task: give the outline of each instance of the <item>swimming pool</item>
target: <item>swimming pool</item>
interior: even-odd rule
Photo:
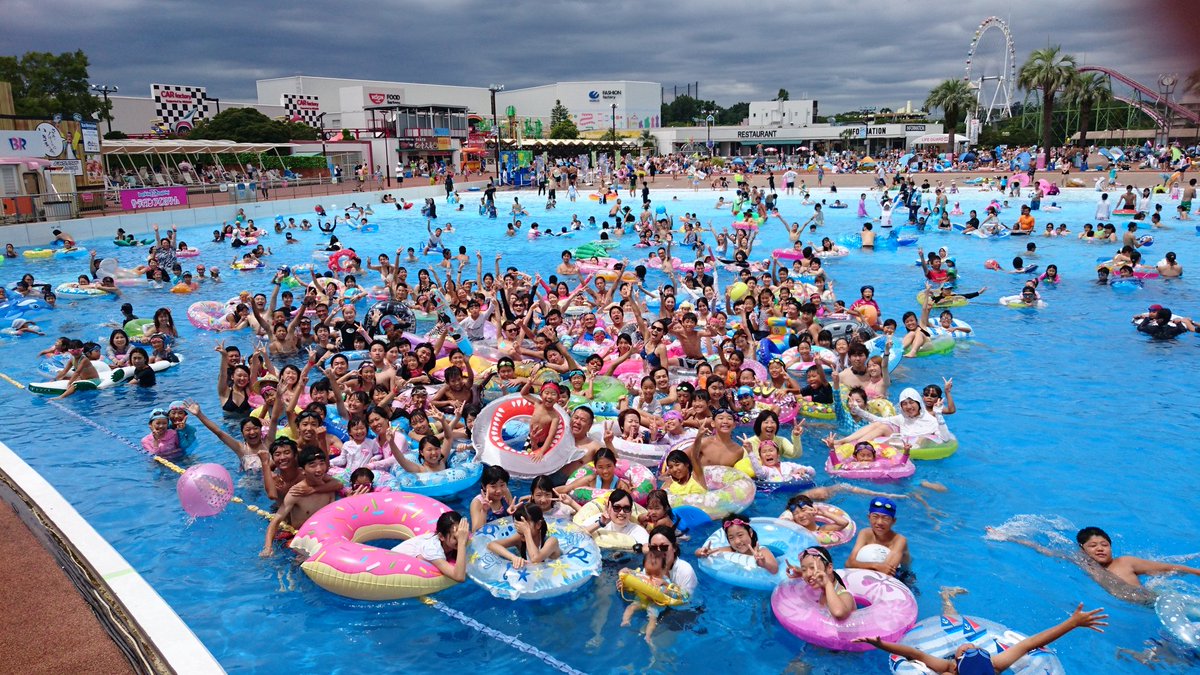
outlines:
[[[1025,249],[1026,239],[985,240],[930,232],[920,237],[927,251],[947,244],[961,271],[960,288],[990,287],[986,295],[954,313],[972,323],[979,338],[950,355],[906,361],[893,373],[894,386],[921,386],[952,375],[960,413],[948,419],[962,450],[945,461],[920,463],[916,477],[893,487],[901,492],[924,480],[943,482],[951,491],[928,496],[939,517],[906,499],[895,529],[911,539],[921,618],[936,614],[939,585],[966,586],[957,608],[1030,632],[1059,622],[1079,603],[1107,608],[1111,625],[1104,635],[1078,630],[1054,646],[1069,671],[1142,672],[1143,666],[1112,657],[1115,647],[1138,647],[1161,632],[1152,610],[1113,599],[1073,566],[1018,546],[984,540],[984,528],[1019,514],[1066,518],[1072,526],[1099,525],[1114,535],[1117,552],[1197,562],[1193,458],[1200,400],[1191,382],[1198,354],[1194,335],[1175,343],[1152,343],[1135,333],[1127,318],[1154,302],[1194,315],[1200,296],[1187,280],[1147,281],[1144,289],[1123,294],[1094,284],[1094,259],[1117,245],[1087,245],[1073,239],[1036,238],[1039,264],[1057,263],[1065,282],[1042,293],[1049,306],[1041,311],[1004,309],[995,300],[1018,289],[1022,278],[983,270],[987,258],[1007,262]],[[802,660],[818,672],[886,672],[885,656],[835,654],[807,646],[781,628],[770,612],[769,594],[730,588],[702,575],[699,609],[665,614],[652,650],[635,630],[618,628],[623,603],[614,590],[616,563],[589,587],[554,603],[500,602],[470,582],[439,594],[437,600],[492,629],[519,637],[529,649],[519,649],[417,600],[372,604],[346,600],[315,587],[286,554],[258,559],[265,522],[233,504],[219,517],[189,523],[174,495],[175,476],[105,433],[83,424],[44,399],[8,389],[0,401],[1,437],[58,488],[175,609],[228,670],[264,672],[327,669],[339,672],[414,667],[426,672],[451,672],[484,665],[496,672],[553,672],[559,663],[586,672],[674,672],[693,669],[775,674]],[[144,434],[148,410],[192,396],[210,413],[216,410],[214,345],[219,337],[248,350],[251,336],[197,332],[185,319],[194,297],[135,287],[124,295],[142,317],[165,305],[176,319],[187,364],[159,376],[158,388],[77,395],[60,405],[134,442]],[[852,301],[860,284],[873,283],[886,317],[914,308],[921,281],[914,248],[855,254],[826,264],[839,296]],[[503,264],[550,274],[561,250],[592,239],[585,232],[564,240],[504,239],[502,223],[440,206],[441,217],[459,229],[444,242],[486,252],[504,251]],[[202,287],[202,298],[224,300],[243,288],[268,291],[272,267],[309,261],[318,233],[297,233],[300,245],[267,238],[275,253],[266,271],[240,273],[226,268],[235,255],[225,245],[207,244],[214,225],[180,234],[203,254],[186,262],[222,265],[223,288]],[[108,339],[104,323],[119,318],[119,300],[62,300],[63,308],[42,324],[48,334]],[[389,212],[377,205],[380,234],[337,233],[344,243],[372,253],[417,245],[425,236],[425,222],[415,211]],[[1169,230],[1156,231],[1149,263],[1173,249],[1186,268],[1200,258],[1200,242],[1192,225],[1171,220],[1175,204],[1164,200]],[[57,285],[82,273],[85,260],[13,260],[0,267],[7,287],[26,271]],[[3,372],[23,382],[38,381],[35,355],[49,339],[5,341]],[[711,208],[719,193],[681,191],[651,195],[671,212],[694,211],[719,225],[731,219]],[[1093,215],[1095,192],[1080,190],[1056,198],[1064,212],[1039,214],[1038,223],[1067,222],[1075,233]],[[584,199],[545,213],[539,200],[525,193],[534,220],[557,229],[574,214],[602,218],[608,208]],[[826,210],[826,236],[857,232],[862,222],[854,217],[859,190],[841,190],[849,210]],[[185,463],[215,461],[234,468],[230,452],[202,431]],[[86,243],[130,267],[144,252],[99,241]],[[810,423],[805,458],[825,481],[817,436],[827,429]],[[265,507],[258,476],[242,476],[237,493]],[[775,516],[787,496],[762,495],[749,513]],[[780,204],[787,219],[804,221],[812,209],[785,195]],[[788,245],[776,221],[759,236],[765,250]],[[991,196],[969,190],[950,199],[981,211]],[[866,497],[842,497],[835,502],[863,522]],[[644,255],[628,236],[621,251],[633,259]],[[695,537],[683,548],[688,557],[704,537]],[[461,511],[469,494],[447,503]],[[828,190],[812,194],[833,202]],[[840,564],[848,551],[835,549]]]

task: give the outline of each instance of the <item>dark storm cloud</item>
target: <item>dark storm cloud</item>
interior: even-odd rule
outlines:
[[[933,0],[918,3],[881,0],[720,2],[710,0],[654,1],[499,3],[474,0],[274,3],[214,0],[205,3],[135,0],[67,0],[54,3],[54,12],[35,0],[9,0],[5,52],[86,50],[91,59],[93,81],[120,85],[122,94],[147,95],[150,82],[205,85],[211,95],[238,101],[255,98],[255,79],[299,74],[481,86],[500,81],[509,88],[567,80],[622,79],[659,81],[668,89],[699,80],[701,96],[726,104],[741,100],[772,98],[781,86],[795,98],[818,98],[825,113],[865,105],[896,107],[911,99],[916,106],[941,79],[961,77],[969,41],[979,21],[1002,6],[1012,27],[1019,62],[1033,49],[1059,43],[1083,63],[1104,64],[1151,85],[1162,71],[1190,72],[1196,66],[1173,49],[1163,30],[1168,22],[1138,0],[1094,0],[1088,3],[1021,0],[1009,3]],[[976,63],[997,70],[1001,41],[994,31],[985,40]]]

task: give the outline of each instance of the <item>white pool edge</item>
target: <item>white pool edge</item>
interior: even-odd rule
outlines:
[[[161,671],[195,673],[221,673],[225,671],[191,629],[131,565],[39,474],[5,444],[0,441],[0,473],[8,479],[0,484],[0,498],[10,505],[43,545],[47,543],[48,534],[37,531],[51,524],[71,548],[70,554],[89,569],[92,576],[105,586],[106,595],[117,602],[125,618],[133,624],[119,627],[124,633],[135,632],[134,640],[148,643],[156,653],[143,659],[143,665],[153,672]],[[118,645],[126,652],[126,645]]]

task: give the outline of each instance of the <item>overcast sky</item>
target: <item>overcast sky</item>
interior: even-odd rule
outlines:
[[[1018,63],[1034,49],[1057,43],[1084,63],[1109,66],[1152,86],[1161,72],[1189,72],[1199,64],[1178,47],[1195,41],[1195,31],[1177,40],[1182,18],[1167,18],[1158,5],[1195,6],[1194,0],[1014,0],[1007,2],[964,0],[856,0],[660,1],[650,0],[487,2],[476,0],[341,2],[322,0],[294,3],[217,0],[186,2],[173,0],[57,0],[51,9],[41,0],[6,0],[3,52],[84,50],[90,57],[92,82],[120,85],[122,95],[148,96],[150,82],[206,86],[210,96],[231,100],[255,100],[255,79],[297,74],[479,86],[497,82],[512,88],[558,81],[620,79],[660,82],[668,91],[699,80],[700,96],[727,105],[740,100],[771,99],[782,86],[795,98],[818,98],[822,114],[865,106],[897,108],[909,100],[919,107],[931,87],[946,78],[962,77],[968,45],[977,24],[998,9],[1011,26]],[[981,42],[976,64],[993,76],[1000,70],[1003,39],[994,29]]]

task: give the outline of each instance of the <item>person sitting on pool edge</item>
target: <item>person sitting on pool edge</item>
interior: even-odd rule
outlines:
[[[869,502],[869,528],[860,529],[853,548],[846,563],[847,568],[869,569],[900,578],[906,571],[901,567],[911,562],[906,538],[893,530],[897,511],[895,502],[888,497],[876,497]]]
[[[1021,641],[997,654],[992,655],[969,642],[959,646],[955,651],[953,659],[946,659],[933,656],[911,646],[888,642],[876,637],[855,638],[854,642],[868,644],[891,654],[920,663],[935,673],[950,675],[994,675],[1004,672],[1029,653],[1044,647],[1077,628],[1088,628],[1102,633],[1108,617],[1102,608],[1084,612],[1082,602],[1068,619],[1057,625]]]

